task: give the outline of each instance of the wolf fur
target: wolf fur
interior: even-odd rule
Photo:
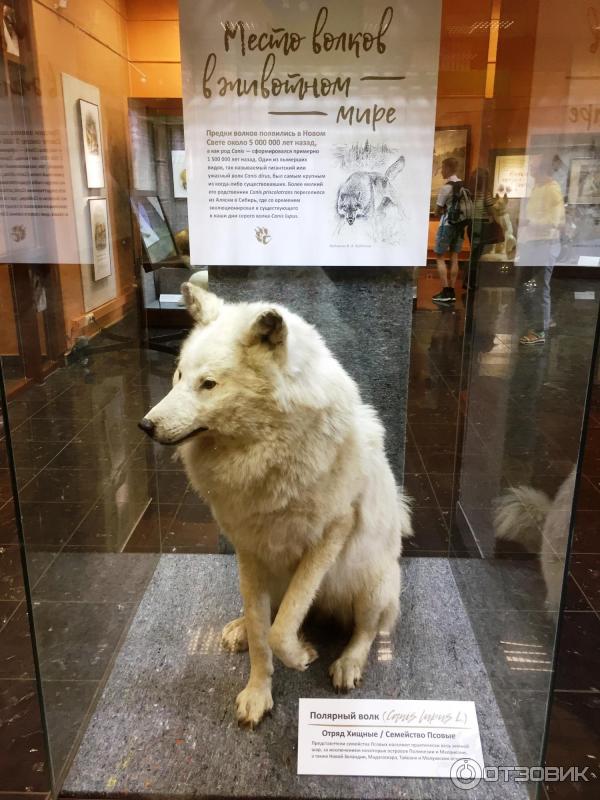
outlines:
[[[513,488],[504,493],[497,502],[494,515],[495,538],[520,543],[528,552],[539,554],[542,574],[546,585],[546,605],[549,611],[554,612],[559,608],[566,549],[571,515],[575,483],[575,469],[566,477],[553,500],[544,493],[524,485]]]
[[[304,671],[318,654],[302,636],[301,627],[311,607],[325,612],[352,627],[351,640],[329,670],[335,690],[350,690],[360,682],[372,642],[379,630],[391,630],[399,611],[401,537],[412,532],[408,502],[397,487],[384,451],[384,430],[373,408],[362,402],[356,384],[329,351],[316,329],[286,308],[261,302],[230,304],[187,282],[181,290],[196,324],[182,348],[171,392],[139,423],[158,442],[177,445],[191,483],[210,506],[215,518],[236,549],[244,616],[226,625],[222,644],[232,650],[250,649],[250,678],[235,702],[238,722],[254,727],[272,707],[272,653],[288,667]]]
[[[338,190],[337,201],[338,214],[346,220],[349,225],[353,225],[356,219],[362,217],[368,219],[373,218],[389,204],[399,205],[391,181],[401,173],[405,165],[405,157],[400,157],[382,174],[378,172],[358,171],[351,174]]]

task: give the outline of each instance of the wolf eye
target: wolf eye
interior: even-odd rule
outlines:
[[[209,379],[202,381],[201,388],[209,390],[214,388],[216,385],[216,381]]]

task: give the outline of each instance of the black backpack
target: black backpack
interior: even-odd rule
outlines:
[[[472,218],[473,214],[473,203],[470,192],[464,185],[463,181],[450,181],[446,184],[452,187],[452,194],[447,205],[447,220],[450,225],[463,229],[468,225]]]

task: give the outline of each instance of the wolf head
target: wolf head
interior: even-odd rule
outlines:
[[[213,444],[219,436],[232,442],[264,441],[276,431],[291,436],[311,428],[323,410],[336,403],[343,406],[358,397],[356,386],[332,355],[314,327],[285,307],[266,303],[226,303],[215,295],[186,282],[182,287],[183,297],[195,324],[183,345],[173,379],[173,389],[139,422],[139,427],[156,441],[165,444],[179,444],[192,438]]]
[[[183,345],[173,378],[173,387],[166,397],[150,410],[138,426],[159,443],[179,444],[193,437],[211,432],[234,437],[242,434],[246,439],[264,425],[266,407],[274,402],[273,386],[277,384],[276,374],[286,360],[287,323],[284,319],[285,309],[261,303],[226,304],[215,295],[189,283],[183,283],[182,292],[188,310],[196,324]]]
[[[352,226],[357,218],[367,216],[371,197],[370,193],[366,192],[360,181],[354,176],[352,176],[339,188],[337,200],[337,208],[338,214],[346,220]]]

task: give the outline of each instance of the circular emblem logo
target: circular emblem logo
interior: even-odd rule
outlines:
[[[469,790],[477,786],[480,782],[483,774],[481,765],[473,759],[469,758],[458,759],[452,766],[450,773],[451,780],[455,787],[465,790]]]

